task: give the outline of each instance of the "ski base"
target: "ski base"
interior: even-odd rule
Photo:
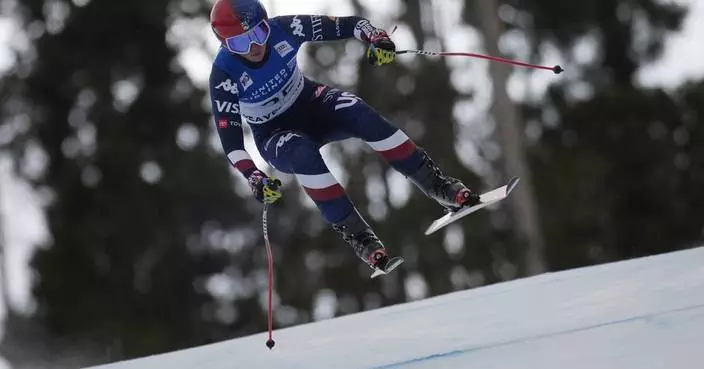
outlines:
[[[385,269],[375,268],[373,274],[371,275],[371,279],[377,278],[377,277],[388,274],[405,261],[402,257],[392,257],[388,262]]]
[[[442,217],[435,220],[425,232],[425,235],[429,235],[458,220],[466,216],[479,210],[502,200],[509,196],[512,191],[517,185],[519,181],[519,177],[513,177],[506,185],[480,195],[480,203],[470,207],[463,208],[456,212],[449,212]]]

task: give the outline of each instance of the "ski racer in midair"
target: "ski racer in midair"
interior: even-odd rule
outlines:
[[[397,128],[355,95],[308,79],[298,67],[296,58],[299,48],[306,42],[342,40],[354,37],[369,46],[367,57],[375,66],[394,62],[396,47],[384,30],[375,27],[366,19],[354,16],[332,17],[317,15],[294,15],[269,18],[265,9],[258,0],[216,0],[210,15],[212,28],[222,45],[214,60],[210,77],[210,92],[215,123],[224,151],[232,164],[247,180],[256,198],[265,203],[273,203],[281,197],[279,182],[258,169],[244,148],[242,120],[249,123],[257,149],[265,160],[279,171],[294,175],[307,194],[315,203],[323,216],[351,247],[357,256],[374,269],[385,271],[393,267],[384,245],[365,221],[327,167],[319,151],[327,143],[355,137],[364,141],[429,197],[451,211],[478,203],[479,197],[458,180],[444,174],[424,150],[418,147],[404,132]]]

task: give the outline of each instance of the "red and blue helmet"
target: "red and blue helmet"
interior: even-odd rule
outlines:
[[[270,28],[267,22],[268,16],[266,11],[262,4],[257,0],[216,0],[211,12],[210,17],[211,27],[226,49],[233,53],[240,54],[245,54],[249,53],[252,42],[263,46],[267,41],[270,34]]]

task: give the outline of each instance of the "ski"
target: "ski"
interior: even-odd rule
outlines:
[[[519,177],[512,177],[507,184],[493,190],[480,195],[480,203],[473,206],[463,208],[455,212],[449,212],[442,217],[435,220],[428,228],[425,232],[425,235],[429,235],[462,218],[481,209],[505,199],[517,185],[519,181]]]
[[[389,273],[405,261],[402,257],[391,257],[383,269],[379,268],[374,268],[374,272],[371,276],[371,280],[378,277]]]

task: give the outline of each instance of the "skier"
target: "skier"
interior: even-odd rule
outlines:
[[[388,272],[402,262],[402,258],[389,258],[384,246],[356,209],[341,186],[329,171],[318,149],[328,143],[354,137],[362,139],[394,168],[405,176],[424,193],[451,212],[478,203],[480,197],[458,180],[444,174],[424,150],[416,146],[403,131],[397,128],[355,95],[308,79],[297,66],[296,54],[304,42],[341,40],[354,37],[368,45],[367,57],[372,64],[381,65],[393,62],[395,57],[395,45],[384,30],[375,27],[366,19],[354,16],[338,17],[315,15],[294,15],[269,18],[265,9],[258,0],[216,0],[210,15],[211,27],[222,45],[213,63],[210,79],[210,91],[214,118],[224,151],[232,164],[247,180],[257,200],[271,204],[281,198],[280,181],[269,177],[255,166],[243,143],[242,118],[250,125],[257,149],[266,161],[281,172],[293,174],[319,209],[322,215],[351,247],[357,256],[377,271]]]

